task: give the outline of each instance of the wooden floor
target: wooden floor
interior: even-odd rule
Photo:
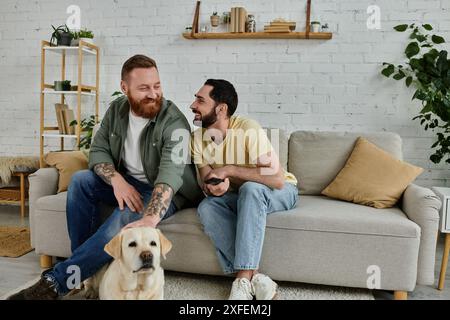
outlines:
[[[41,271],[39,264],[39,258],[33,251],[19,258],[10,258],[0,257],[0,297],[12,290],[34,279],[40,275]],[[435,272],[435,285],[431,286],[426,286],[420,285],[416,287],[415,291],[408,294],[408,299],[417,300],[427,300],[431,299],[436,300],[450,300],[450,270],[447,272],[445,289],[441,291],[437,290],[437,283],[439,276],[443,246],[443,238],[440,237],[437,250]],[[20,207],[14,206],[0,205],[0,225],[17,226],[29,226],[28,217],[22,220],[20,219]],[[392,292],[376,290],[373,293],[376,299],[393,299]]]

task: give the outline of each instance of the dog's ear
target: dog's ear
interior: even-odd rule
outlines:
[[[123,234],[119,233],[108,243],[105,245],[104,249],[106,253],[107,253],[115,259],[120,259],[121,257],[121,251],[122,235]]]
[[[159,229],[156,229],[159,235],[160,242],[161,246],[161,254],[165,260],[166,257],[166,254],[170,251],[172,247],[172,243],[165,237]]]

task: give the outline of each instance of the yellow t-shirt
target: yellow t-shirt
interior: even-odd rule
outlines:
[[[239,116],[231,116],[229,125],[226,136],[221,142],[213,136],[221,137],[218,131],[202,128],[198,129],[192,133],[191,148],[193,162],[200,168],[209,165],[214,169],[222,167],[226,165],[234,165],[252,168],[257,167],[257,159],[270,152],[274,152],[273,146],[269,140],[266,133],[256,121]],[[297,185],[297,180],[294,175],[283,169],[286,183],[287,182]]]

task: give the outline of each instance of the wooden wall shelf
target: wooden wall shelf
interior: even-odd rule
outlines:
[[[326,32],[317,32],[319,33],[310,32],[311,0],[307,0],[305,32],[294,32],[278,33],[264,32],[242,33],[206,33],[199,32],[200,1],[197,1],[192,26],[192,31],[187,33],[182,34],[184,38],[192,40],[197,39],[316,39],[327,40],[332,39],[332,33]]]
[[[325,32],[313,33],[311,32],[308,34],[305,32],[274,33],[263,32],[245,33],[193,33],[195,34],[190,33],[183,33],[183,37],[187,39],[251,39],[318,39],[327,40],[332,38],[332,33]]]

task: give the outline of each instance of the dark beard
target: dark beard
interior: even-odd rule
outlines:
[[[133,99],[130,94],[128,97],[127,95],[130,105],[130,106],[134,114],[138,116],[143,118],[152,119],[156,117],[156,116],[159,112],[161,108],[162,102],[162,96],[160,96],[156,99],[150,99],[146,98],[139,101]]]
[[[204,116],[201,116],[201,117],[200,121],[196,121],[196,124],[201,126],[203,128],[207,128],[214,124],[217,120],[216,108],[215,107],[211,110],[212,111]]]

